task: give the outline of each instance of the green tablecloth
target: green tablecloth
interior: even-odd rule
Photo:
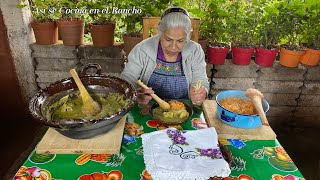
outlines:
[[[120,155],[100,154],[54,154],[50,155],[42,154],[35,154],[34,150],[20,168],[13,179],[37,179],[41,180],[45,179],[82,180],[119,179],[130,180],[146,180],[151,178],[145,168],[143,157],[143,151],[140,134],[147,133],[166,128],[165,126],[161,126],[148,115],[141,115],[139,106],[135,106],[128,114]],[[305,179],[277,140],[248,140],[244,141],[237,139],[219,139],[220,143],[225,144],[229,149],[234,157],[234,161],[231,167],[232,172],[229,178],[223,178],[235,180],[239,179],[246,180],[252,179],[261,180],[294,180]],[[181,129],[190,130],[206,128],[205,119],[204,115],[201,110],[195,109],[192,118],[176,128]]]

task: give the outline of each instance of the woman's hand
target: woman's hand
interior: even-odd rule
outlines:
[[[201,86],[197,91],[195,87],[191,86],[190,89],[190,98],[194,104],[199,105],[201,105],[206,98],[207,97],[207,93],[204,86]]]
[[[137,100],[136,100],[140,108],[141,107],[147,105],[152,98],[150,95],[151,94],[155,93],[154,92],[152,89],[152,88],[148,89],[138,89],[137,92]]]

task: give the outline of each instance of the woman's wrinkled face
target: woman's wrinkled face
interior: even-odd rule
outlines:
[[[177,27],[179,28],[170,28],[168,29],[164,32],[163,33],[160,39],[161,46],[163,50],[164,54],[170,57],[176,57],[182,50],[185,44],[186,44],[187,36],[186,32],[181,28]]]

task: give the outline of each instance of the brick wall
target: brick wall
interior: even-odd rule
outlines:
[[[252,60],[249,65],[244,66],[232,64],[231,60],[226,60],[225,65],[217,65],[207,64],[206,71],[211,84],[210,98],[214,98],[217,93],[223,90],[230,89],[238,89],[245,90],[248,88],[254,88],[258,89],[264,94],[265,98],[270,104],[270,110],[267,114],[268,119],[273,127],[290,125],[303,126],[320,126],[320,66],[311,67],[300,65],[296,68],[288,68],[280,65],[279,62],[275,62],[273,67],[262,67],[256,64]],[[106,74],[119,75],[123,69],[124,57],[122,52],[123,44],[117,44],[112,47],[103,49],[93,48],[92,45],[70,46],[65,46],[60,44],[45,46],[33,44],[30,46],[33,51],[32,55],[36,63],[35,72],[37,79],[38,86],[42,88],[51,83],[64,78],[69,77],[69,69],[74,68],[81,70],[86,63],[99,63],[102,67],[102,72]]]

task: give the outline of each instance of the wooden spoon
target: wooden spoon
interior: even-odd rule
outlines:
[[[250,88],[246,90],[245,95],[251,99],[260,117],[261,121],[262,124],[268,126],[269,126],[269,124],[264,111],[262,105],[263,94],[258,90],[256,89]]]
[[[100,104],[93,100],[89,93],[88,92],[85,88],[78,75],[75,69],[71,69],[70,72],[71,75],[76,83],[77,87],[79,88],[80,94],[81,97],[83,102],[83,106],[82,106],[81,110],[83,114],[92,115],[94,115],[101,111],[101,107]]]
[[[160,108],[162,108],[164,110],[169,110],[170,108],[170,104],[160,98],[155,94],[150,94],[155,101],[159,104]],[[151,89],[145,85],[141,80],[138,80],[135,82],[143,88],[146,89]]]

